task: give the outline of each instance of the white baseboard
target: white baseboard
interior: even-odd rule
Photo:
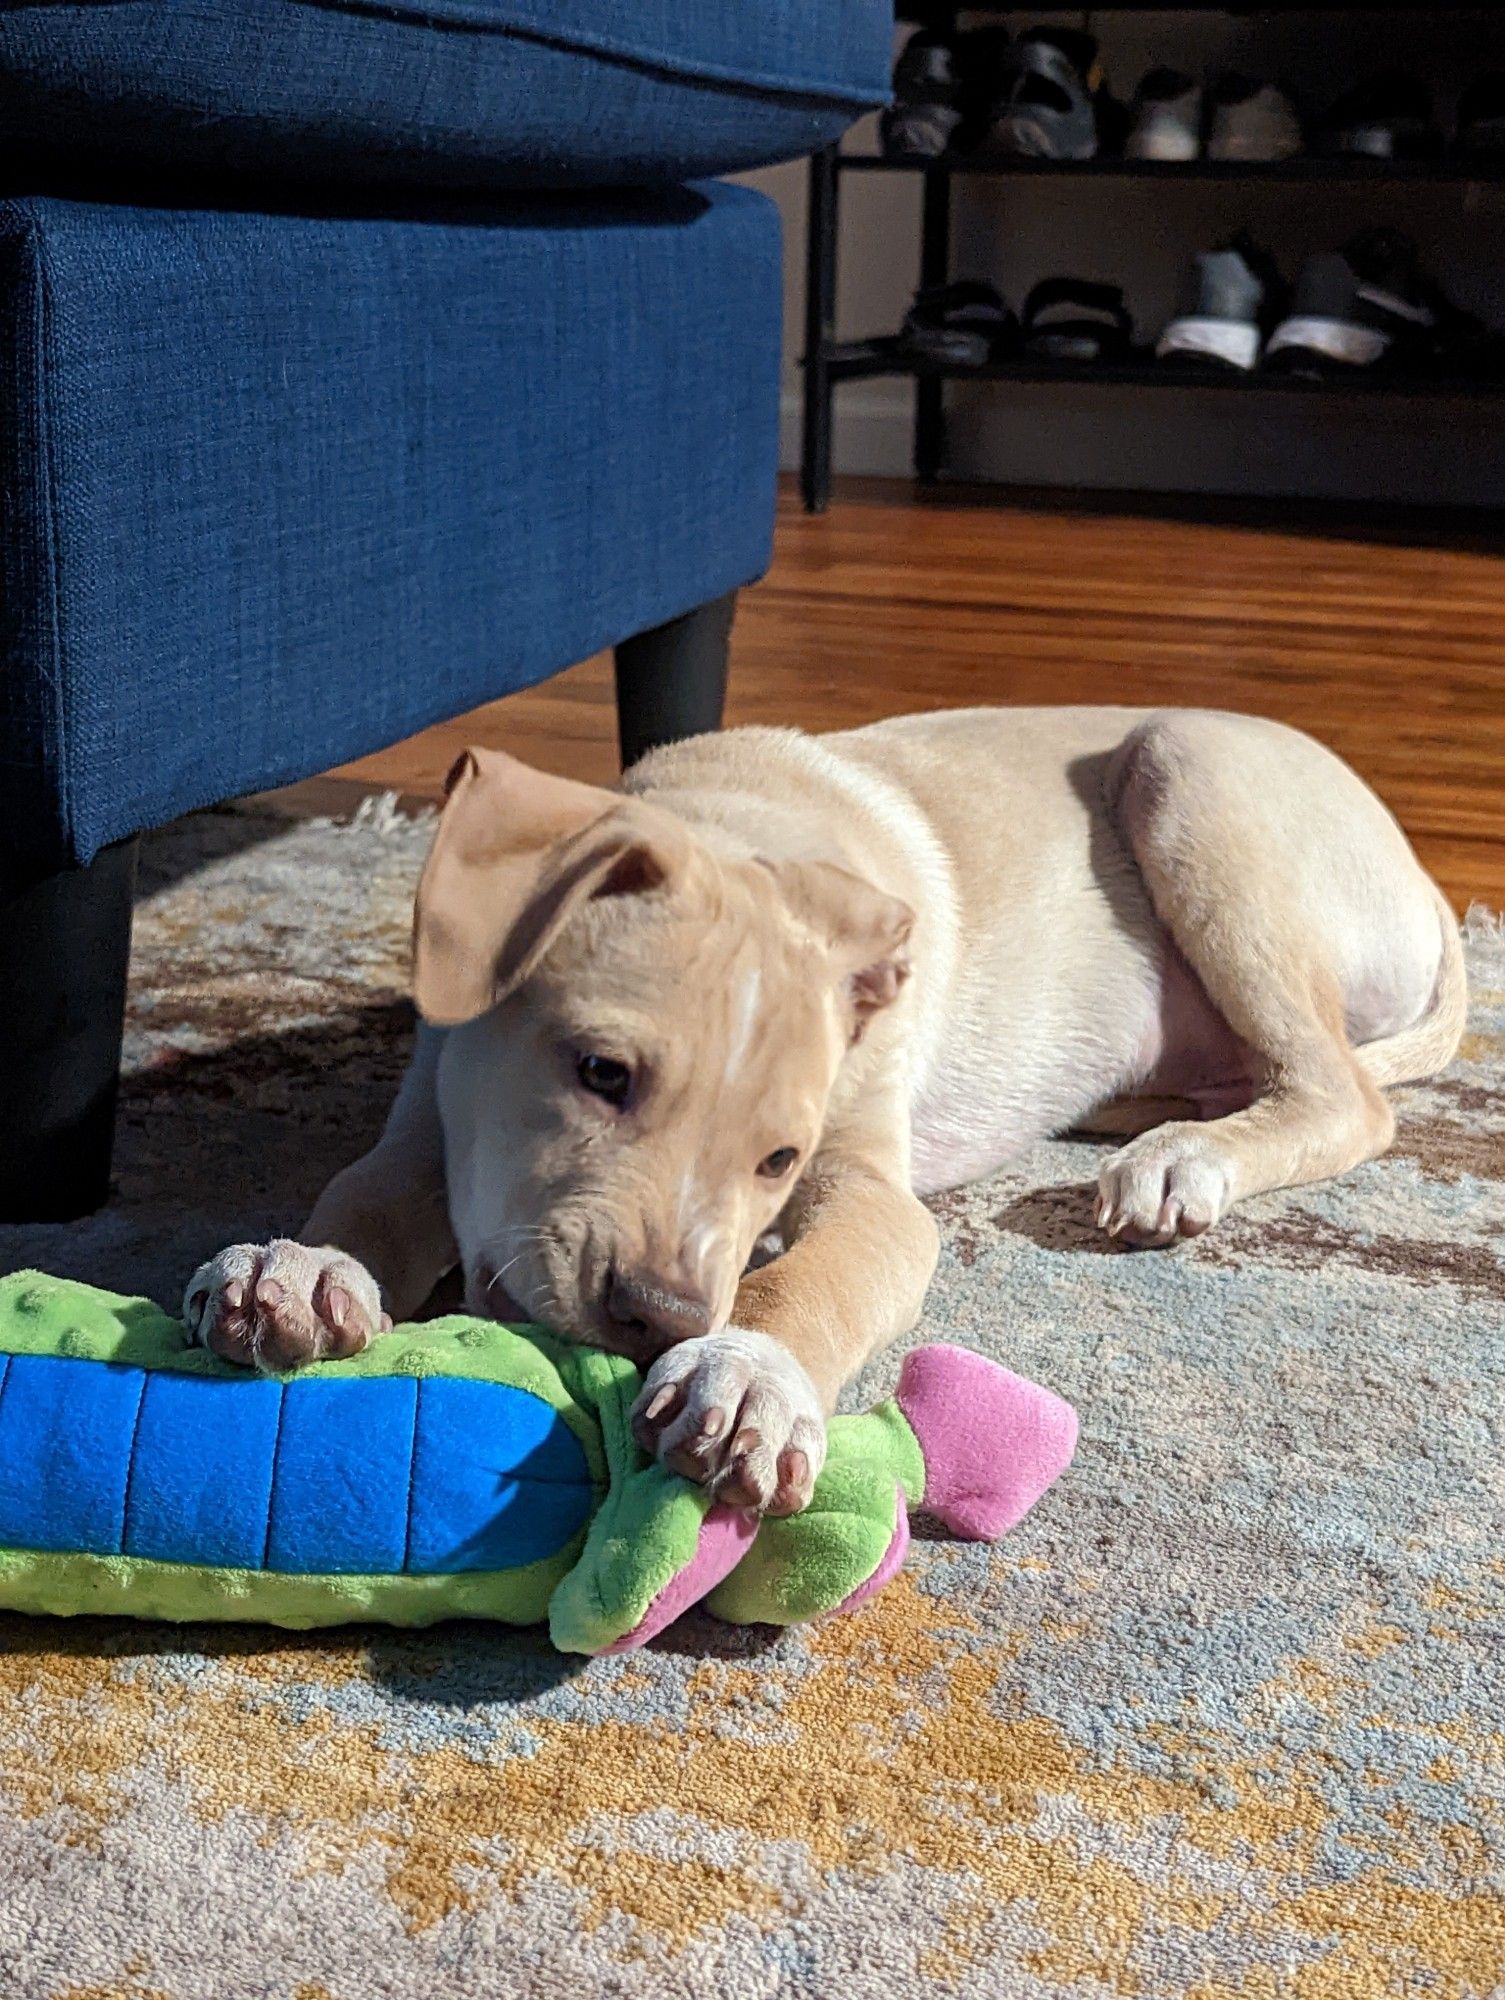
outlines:
[[[836,396],[833,441],[833,470],[838,474],[907,478],[912,470],[913,391],[889,383],[845,387]],[[785,391],[780,400],[780,465],[785,471],[799,468],[803,401],[798,391]]]

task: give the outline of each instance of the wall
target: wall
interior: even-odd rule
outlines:
[[[1398,399],[1337,401],[1023,386],[960,385],[949,392],[953,469],[961,475],[1033,484],[1394,498],[1422,502],[1505,501],[1505,400],[1412,404]],[[1151,338],[1174,307],[1190,254],[1246,227],[1269,246],[1290,278],[1304,250],[1332,247],[1374,222],[1403,227],[1423,245],[1425,263],[1457,301],[1505,328],[1505,187],[1203,186],[1065,179],[957,182],[953,272],[991,278],[1015,306],[1039,277],[1063,273],[1124,282],[1141,339]],[[1505,9],[1455,15],[1442,10],[1360,18],[1335,13],[1253,17],[1161,14],[1093,15],[1113,91],[1127,99],[1142,72],[1160,60],[1209,74],[1226,65],[1280,78],[1307,110],[1327,104],[1351,79],[1394,62],[1435,80],[1445,127],[1467,76],[1505,62]],[[919,183],[910,177],[850,176],[843,183],[838,325],[842,338],[893,330],[907,305],[917,274]],[[906,382],[856,382],[837,391],[836,462],[839,471],[903,475],[908,471],[912,390]],[[786,220],[785,463],[797,464],[803,309],[805,167],[796,164],[748,177],[778,199]],[[875,146],[875,120],[864,120],[846,142]],[[1012,16],[1016,28],[1041,17]]]

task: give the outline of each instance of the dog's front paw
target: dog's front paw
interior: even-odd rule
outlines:
[[[382,1311],[378,1284],[359,1262],[336,1250],[310,1248],[288,1240],[276,1240],[265,1245],[235,1244],[201,1266],[188,1283],[182,1307],[188,1337],[227,1361],[272,1372],[286,1371],[319,1359],[341,1359],[363,1350],[375,1333],[389,1329],[392,1321]]]
[[[1200,1235],[1219,1221],[1233,1201],[1232,1168],[1206,1126],[1187,1122],[1166,1124],[1143,1134],[1102,1163],[1095,1219],[1107,1233],[1137,1247],[1164,1247],[1181,1239]]]
[[[820,1399],[806,1371],[788,1350],[766,1334],[731,1327],[721,1334],[688,1340],[671,1347],[652,1365],[632,1412],[634,1432],[640,1444],[668,1468],[713,1489],[718,1500],[775,1515],[795,1514],[806,1506],[826,1455],[826,1425]]]

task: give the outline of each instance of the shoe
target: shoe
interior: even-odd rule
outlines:
[[[1473,159],[1498,161],[1505,157],[1505,73],[1493,72],[1481,76],[1469,85],[1460,101],[1458,115],[1457,148],[1460,154]]]
[[[1301,121],[1290,99],[1278,87],[1231,73],[1220,76],[1211,94],[1211,112],[1206,157],[1224,162],[1269,163],[1288,159],[1300,153],[1304,144]]]
[[[1080,161],[1094,158],[1100,150],[1099,98],[1103,93],[1094,37],[1078,30],[1035,28],[1013,43],[989,102],[978,150],[997,155],[1061,161]]]
[[[1416,245],[1398,232],[1381,228],[1355,239],[1341,250],[1309,256],[1300,272],[1287,314],[1269,340],[1269,362],[1295,373],[1319,376],[1380,367],[1425,366],[1458,356],[1478,324],[1448,304],[1435,286],[1418,272]]]
[[[1321,124],[1318,148],[1328,155],[1390,160],[1423,160],[1437,158],[1442,150],[1442,135],[1434,117],[1429,90],[1420,80],[1402,72],[1390,72],[1366,81],[1343,96]]]
[[[1202,85],[1187,75],[1165,66],[1150,71],[1141,81],[1130,109],[1130,128],[1123,152],[1128,160],[1188,163],[1201,157],[1204,104]]]
[[[1022,349],[1033,358],[1075,362],[1105,363],[1126,359],[1132,350],[1133,324],[1121,287],[1068,277],[1047,279],[1036,285],[1025,302],[1022,314]]]
[[[884,153],[892,158],[933,159],[953,149],[964,114],[964,91],[957,39],[948,33],[923,29],[910,37],[896,63],[893,78],[894,102],[885,109],[880,120],[880,140]]]
[[[1278,272],[1268,254],[1243,234],[1226,244],[1194,257],[1181,310],[1166,326],[1155,348],[1158,359],[1209,364],[1239,372],[1251,372],[1259,363],[1266,334],[1279,313],[1283,287]]]
[[[931,364],[958,367],[980,367],[1012,350],[1019,324],[997,290],[990,284],[965,279],[920,290],[915,297],[896,340],[899,351],[911,359]]]

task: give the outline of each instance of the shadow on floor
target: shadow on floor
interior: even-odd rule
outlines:
[[[135,895],[138,902],[168,890],[211,865],[223,862],[290,833],[297,823],[293,815],[234,804],[198,812],[144,836],[140,845]]]
[[[176,1311],[187,1279],[199,1262],[227,1244],[295,1233],[331,1175],[370,1147],[382,1129],[410,1052],[414,1020],[409,1002],[393,996],[273,1032],[243,1035],[204,1053],[182,1053],[122,1079],[111,1202],[97,1214],[67,1224],[0,1225],[0,1270],[33,1266],[131,1295],[143,1294]]]
[[[1483,507],[1425,507],[1344,500],[1258,498],[1209,494],[1158,494],[984,485],[957,480],[913,488],[917,503],[952,507],[960,505],[1089,518],[1134,518],[1247,531],[1296,539],[1426,549],[1505,557],[1505,529],[1497,510]],[[848,481],[838,488],[841,499],[862,502],[862,481]],[[894,488],[890,480],[885,497],[891,502]]]

